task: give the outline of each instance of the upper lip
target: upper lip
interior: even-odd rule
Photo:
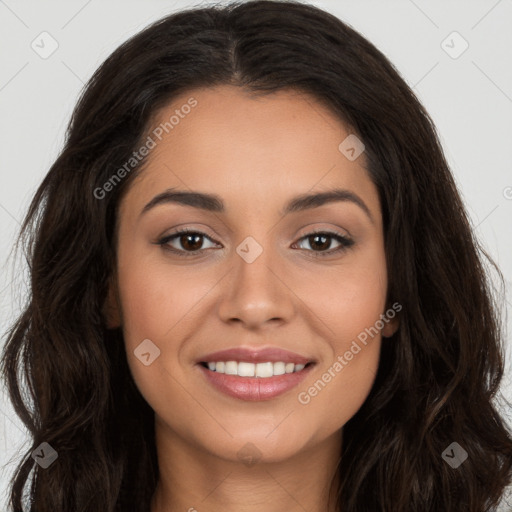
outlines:
[[[199,358],[198,362],[210,362],[227,361],[250,362],[254,363],[269,362],[281,362],[299,364],[306,364],[314,361],[311,359],[296,353],[286,350],[274,347],[253,349],[240,347],[223,350],[211,353]]]

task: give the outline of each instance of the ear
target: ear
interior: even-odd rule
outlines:
[[[400,316],[398,312],[395,312],[395,316],[393,318],[387,317],[387,321],[384,321],[384,326],[381,332],[383,338],[389,338],[394,335],[397,331],[399,327],[400,323]]]
[[[102,310],[106,325],[108,329],[113,329],[117,328],[121,326],[121,322],[120,305],[118,296],[117,291],[117,286],[115,281],[113,278],[109,280],[109,284],[107,294]]]

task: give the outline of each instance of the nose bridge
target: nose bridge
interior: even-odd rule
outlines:
[[[259,237],[260,242],[252,236],[248,236],[235,248],[239,259],[235,258],[235,264],[237,279],[247,287],[261,287],[268,291],[277,284],[273,282],[276,278],[275,273],[271,271],[272,267],[278,267],[276,247],[272,247],[271,236]]]
[[[234,271],[229,281],[229,291],[225,294],[220,309],[220,316],[226,321],[237,319],[245,323],[254,325],[260,324],[272,319],[289,319],[293,309],[289,290],[282,280],[281,264],[277,248],[272,246],[272,237],[265,233],[255,236],[247,236],[236,248],[233,257],[233,265]]]

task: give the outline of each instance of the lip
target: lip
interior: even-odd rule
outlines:
[[[208,382],[212,385],[219,391],[229,396],[246,401],[260,401],[269,400],[281,395],[292,389],[305,379],[305,378],[316,364],[312,363],[300,371],[266,378],[256,377],[242,377],[215,372],[199,364],[197,366],[203,373]]]
[[[230,361],[258,363],[267,362],[281,362],[299,364],[304,364],[317,362],[312,359],[290,351],[273,347],[252,349],[241,347],[236,347],[208,354],[198,359],[196,363],[207,362]]]

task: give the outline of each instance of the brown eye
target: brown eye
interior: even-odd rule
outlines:
[[[314,256],[330,255],[344,250],[353,245],[354,241],[338,233],[332,232],[319,231],[311,233],[301,238],[301,240],[307,241],[311,249],[313,249],[308,252],[319,253]],[[326,250],[330,248],[333,238],[340,246],[331,250]]]
[[[318,234],[308,236],[308,241],[313,249],[325,250],[328,249],[331,244],[332,238],[328,235]]]
[[[186,233],[188,234],[180,235],[178,240],[183,248],[187,250],[195,251],[200,249],[202,244],[202,235],[198,234],[194,234]]]
[[[202,247],[205,239],[206,239],[213,243],[210,237],[203,233],[198,231],[194,231],[185,229],[164,237],[156,243],[168,250],[184,256],[193,256],[207,249]]]
[[[165,249],[183,256],[195,256],[212,247],[203,248],[205,239],[211,242],[215,245],[214,241],[204,233],[185,229],[162,238],[156,243]],[[310,249],[308,252],[312,252],[315,257],[328,256],[345,250],[354,244],[354,241],[338,233],[332,232],[320,231],[308,234],[300,239],[308,242]],[[336,248],[330,249],[333,239],[340,245]]]

